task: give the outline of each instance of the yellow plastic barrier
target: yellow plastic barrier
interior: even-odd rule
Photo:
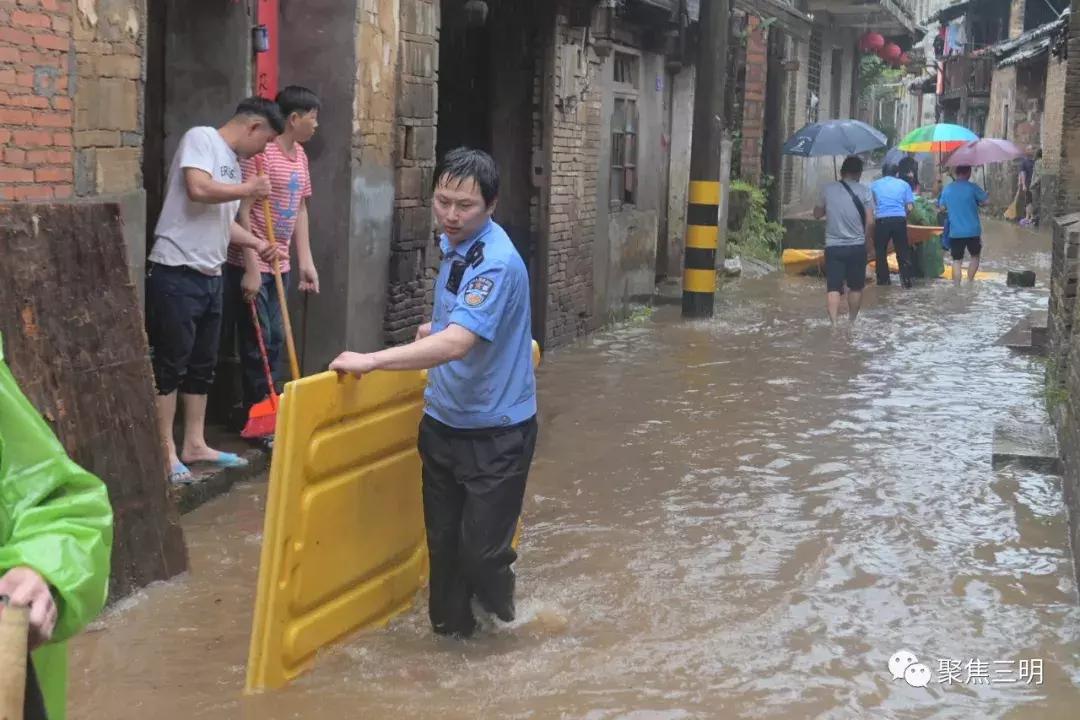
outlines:
[[[782,264],[786,274],[800,275],[812,271],[823,272],[824,266],[824,251],[819,249],[789,249],[784,250],[782,256]]]
[[[417,430],[423,411],[424,372],[375,372],[360,380],[324,373],[288,384],[280,406],[269,487],[246,685],[248,691],[282,687],[312,666],[318,650],[355,631],[381,626],[406,609],[426,581],[428,567],[421,495],[421,463],[417,449]],[[533,361],[539,365],[539,346],[533,342]]]

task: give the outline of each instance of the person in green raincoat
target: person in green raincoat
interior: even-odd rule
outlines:
[[[12,603],[29,607],[32,659],[50,720],[65,718],[67,671],[66,640],[82,630],[103,608],[107,595],[112,539],[112,512],[105,484],[70,460],[59,441],[19,389],[3,359],[3,344],[0,336],[0,595],[7,595]]]

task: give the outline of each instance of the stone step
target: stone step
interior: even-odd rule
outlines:
[[[997,425],[994,431],[992,457],[992,467],[999,468],[1008,464],[1016,464],[1035,471],[1058,474],[1062,471],[1057,440],[1052,426],[1047,422],[1027,422],[1010,420]]]
[[[1045,350],[1048,346],[1048,336],[1049,314],[1048,310],[1040,310],[1032,312],[1029,316],[1029,323],[1031,331],[1031,345],[1040,352]]]
[[[997,344],[1003,345],[1016,352],[1024,354],[1043,354],[1048,346],[1047,337],[1048,311],[1034,311],[1026,317],[1017,322],[1010,330],[998,339]]]

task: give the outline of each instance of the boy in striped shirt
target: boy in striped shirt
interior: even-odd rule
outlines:
[[[296,244],[299,276],[299,291],[309,293],[319,293],[319,281],[310,246],[307,200],[312,193],[308,160],[302,145],[313,137],[318,125],[319,98],[310,90],[297,86],[287,86],[275,98],[286,120],[285,130],[259,156],[241,161],[244,180],[252,178],[261,170],[271,181],[272,191],[269,199],[275,239],[282,248],[281,270],[284,283],[288,285],[291,270],[289,248],[294,239]],[[284,343],[284,326],[272,268],[253,251],[230,248],[226,270],[226,284],[237,325],[237,339],[241,363],[244,413],[245,418],[251,406],[267,397],[269,390],[248,303],[254,300],[276,385],[279,381],[277,370]],[[262,241],[269,241],[262,203],[248,202],[241,207],[240,223]]]

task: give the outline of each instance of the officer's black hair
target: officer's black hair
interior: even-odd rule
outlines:
[[[275,101],[280,108],[283,116],[287,119],[294,112],[303,114],[320,109],[320,101],[315,92],[302,86],[292,85],[284,87],[277,95]]]
[[[435,169],[433,180],[433,191],[441,182],[454,181],[460,182],[470,179],[474,180],[478,186],[486,204],[489,208],[498,198],[500,179],[498,169],[492,156],[482,150],[460,147],[446,153]]]
[[[276,102],[260,97],[254,96],[242,100],[238,105],[234,114],[236,116],[260,117],[266,120],[273,129],[279,134],[283,132],[285,127],[284,117],[281,110]]]

